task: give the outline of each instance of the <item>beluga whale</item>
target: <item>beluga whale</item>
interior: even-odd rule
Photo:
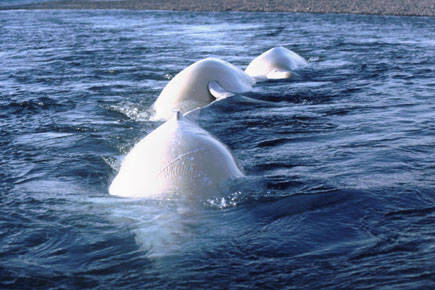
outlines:
[[[300,68],[308,64],[308,62],[302,57],[296,53],[286,48],[282,47],[275,47],[268,50],[251,61],[251,62],[245,70],[246,73],[252,77],[257,81],[273,80],[280,79],[287,79],[291,77],[293,70]]]
[[[184,116],[178,110],[173,117],[161,125],[136,144],[123,160],[119,171],[109,187],[109,194],[117,196],[138,198],[164,196],[173,194],[196,195],[210,193],[216,193],[227,180],[244,176],[229,148],[194,122]]]
[[[252,87],[256,81],[242,70],[228,62],[215,58],[207,58],[196,62],[179,72],[165,87],[161,92],[159,96],[152,106],[153,115],[152,120],[167,120],[177,111],[185,113],[194,109],[203,107],[218,99],[221,99],[235,94],[244,93],[252,90]]]

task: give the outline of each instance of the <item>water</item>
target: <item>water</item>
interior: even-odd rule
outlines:
[[[435,97],[435,63],[434,18],[296,14],[103,11],[10,11],[0,13],[0,143],[2,148],[0,158],[0,279],[2,288],[199,288],[433,288],[435,284],[435,194]],[[244,68],[255,56],[276,45],[284,45],[308,59],[310,64],[291,80],[257,84],[254,92],[215,103],[202,112],[200,124],[229,146],[248,176],[233,182],[226,191],[191,200],[178,197],[168,200],[130,200],[108,196],[108,187],[119,166],[119,160],[138,141],[161,123],[149,121],[147,110],[169,79],[186,66],[207,56],[215,56]]]

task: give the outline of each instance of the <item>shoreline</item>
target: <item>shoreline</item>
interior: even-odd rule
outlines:
[[[0,7],[0,10],[92,10],[146,10],[181,11],[235,11],[258,12],[287,12],[320,13],[358,14],[379,15],[418,16],[435,16],[435,2],[432,0],[421,0],[413,2],[406,0],[320,0],[316,1],[302,0],[271,0],[267,1],[255,0],[251,1],[241,0],[234,0],[232,1],[224,0],[144,0],[61,0],[59,1],[49,1],[40,3],[30,4],[15,5]]]

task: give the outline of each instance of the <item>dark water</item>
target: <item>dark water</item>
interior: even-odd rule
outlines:
[[[435,76],[435,18],[291,14],[152,12],[115,11],[12,11],[0,13],[0,199],[0,288],[179,288],[404,288],[431,288],[435,286]],[[200,124],[228,145],[245,170],[247,177],[232,183],[228,191],[193,200],[129,200],[109,196],[107,189],[119,166],[119,160],[137,141],[160,124],[148,120],[147,110],[169,79],[186,66],[208,56],[219,57],[243,68],[258,54],[276,45],[284,45],[308,59],[310,64],[292,80],[257,84],[255,92],[217,102],[203,111]]]

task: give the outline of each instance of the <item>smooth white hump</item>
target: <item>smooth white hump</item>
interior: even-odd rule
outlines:
[[[125,197],[149,197],[172,193],[183,194],[199,194],[215,192],[222,183],[229,179],[239,177],[243,175],[229,149],[209,133],[181,115],[181,113],[178,114],[153,131],[134,146],[124,159],[118,174],[113,181],[109,189],[110,194]]]
[[[307,61],[302,57],[294,52],[286,48],[282,47],[277,47],[270,49],[257,57],[249,64],[245,71],[249,75],[259,81],[261,80],[274,79],[281,79],[290,78],[292,71],[307,65]]]
[[[218,83],[220,90],[232,93],[243,93],[252,90],[255,81],[243,71],[235,66],[225,61],[215,58],[207,58],[194,63],[189,66],[176,75],[166,86],[162,91],[153,105],[154,115],[153,119],[158,120],[167,120],[173,115],[174,111],[180,111],[184,113],[196,108],[205,106],[221,96],[218,94],[212,95],[209,89],[210,82],[215,88]],[[225,93],[221,95],[227,96]]]

